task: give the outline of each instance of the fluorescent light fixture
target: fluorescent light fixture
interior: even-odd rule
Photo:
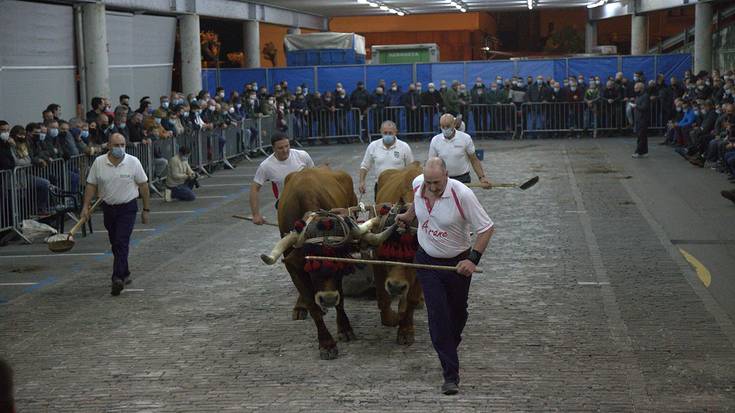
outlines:
[[[399,16],[405,16],[405,13],[402,11],[398,11],[397,14]]]
[[[452,6],[456,6],[458,4],[453,1],[450,1],[450,5]]]
[[[463,7],[459,4],[457,4],[456,3],[455,8],[459,10],[460,9]]]
[[[388,10],[388,12],[393,14],[397,14],[397,10],[391,8],[391,9]]]
[[[527,0],[527,5],[529,10],[533,9],[533,0]]]
[[[373,2],[369,2],[369,4],[368,2],[369,6],[373,7],[377,7],[379,6],[378,4]]]
[[[606,4],[607,2],[607,0],[600,0],[595,2],[587,5],[587,8],[593,8],[601,6]]]
[[[467,10],[463,7],[459,9],[461,10],[460,11],[463,13],[465,13]]]
[[[389,8],[388,7],[384,5],[381,5],[379,6],[380,10],[387,11],[388,11]]]
[[[357,0],[357,3],[362,4],[366,4],[369,2],[366,0]]]

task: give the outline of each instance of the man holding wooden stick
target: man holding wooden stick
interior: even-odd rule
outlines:
[[[451,266],[457,268],[456,272],[431,269],[417,269],[416,273],[423,290],[427,311],[431,340],[442,365],[444,380],[441,390],[446,395],[456,394],[459,390],[459,363],[457,350],[468,315],[467,302],[471,277],[494,232],[494,225],[472,190],[456,180],[448,177],[446,164],[441,158],[433,157],[426,162],[423,175],[418,176],[413,182],[414,198],[412,206],[406,213],[398,215],[396,219],[407,224],[418,218],[418,239],[419,247],[415,259],[415,263]],[[475,242],[471,249],[470,231],[477,233]]]

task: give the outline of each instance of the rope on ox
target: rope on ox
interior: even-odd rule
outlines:
[[[294,230],[299,234],[303,233],[305,240],[303,246],[304,254],[310,256],[317,255],[322,257],[317,259],[305,258],[304,270],[308,273],[328,275],[334,277],[347,275],[354,272],[355,268],[352,264],[335,260],[334,258],[347,257],[351,255],[350,235],[352,224],[351,220],[329,211],[319,211],[307,221],[297,220],[294,224]]]

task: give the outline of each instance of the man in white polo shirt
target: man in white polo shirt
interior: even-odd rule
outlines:
[[[456,129],[456,120],[454,116],[450,114],[443,114],[440,120],[441,133],[432,138],[429,149],[428,158],[435,157],[440,157],[445,161],[450,178],[457,180],[463,183],[468,183],[472,180],[469,173],[471,166],[479,178],[483,188],[488,189],[492,187],[491,183],[485,175],[482,165],[475,153],[475,147],[471,137],[467,134],[461,131]]]
[[[285,134],[277,133],[271,138],[271,142],[273,149],[273,153],[260,164],[256,172],[251,188],[249,200],[252,214],[252,222],[257,225],[261,225],[266,222],[264,218],[260,213],[259,204],[259,194],[260,190],[266,181],[271,181],[274,195],[277,200],[275,206],[278,207],[278,199],[282,190],[286,176],[292,172],[299,171],[308,167],[314,167],[314,162],[306,151],[291,149],[289,139]]]
[[[384,170],[391,169],[401,169],[413,162],[413,157],[411,149],[407,143],[397,138],[397,127],[393,121],[387,120],[381,124],[381,131],[382,139],[371,142],[367,148],[364,157],[360,166],[359,177],[359,190],[362,195],[366,192],[366,178],[370,169],[375,165],[375,173],[376,181],[374,187],[375,194],[377,194],[377,179]]]
[[[109,152],[96,158],[88,173],[81,216],[88,220],[90,216],[90,207],[92,199],[97,195],[102,197],[102,207],[104,218],[104,225],[108,232],[108,236],[114,258],[112,278],[112,287],[111,294],[116,297],[131,280],[128,265],[129,242],[138,211],[137,200],[140,194],[143,201],[142,223],[147,224],[149,220],[150,202],[148,179],[140,162],[135,156],[125,153],[126,142],[124,135],[114,132],[110,137],[108,142]]]
[[[406,213],[398,215],[399,220],[407,224],[417,217],[418,223],[417,235],[419,246],[415,259],[416,263],[456,267],[456,271],[417,269],[416,273],[423,290],[428,317],[431,340],[442,365],[444,380],[442,391],[446,395],[456,394],[459,390],[459,363],[457,350],[467,318],[467,301],[471,277],[494,232],[494,225],[472,190],[458,181],[449,178],[444,160],[434,157],[427,160],[423,173],[413,181],[414,197],[412,206]],[[471,249],[470,231],[478,235]]]

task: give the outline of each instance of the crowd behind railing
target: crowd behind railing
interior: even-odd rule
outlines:
[[[643,83],[652,104],[648,126],[666,136],[662,143],[677,146],[676,150],[697,166],[709,166],[735,176],[735,140],[732,133],[735,74],[731,71],[693,74],[688,70],[682,80],[673,77],[665,79],[663,73],[648,81],[640,71],[630,81],[621,72],[602,80],[599,76],[572,76],[559,81],[541,76],[503,78],[498,76],[486,84],[479,77],[470,88],[456,81],[423,84],[419,82],[411,83],[404,92],[396,81],[380,80],[371,92],[359,81],[349,93],[342,83],[336,83],[334,91],[310,91],[306,83],[291,89],[286,81],[275,84],[272,90],[255,82],[246,83],[241,91],[217,89],[214,96],[207,91],[187,95],[177,92],[159,98],[157,103],[147,96],[140,99],[136,110],[132,109],[129,96],[121,95],[115,108],[107,97],[94,97],[87,115],[64,120],[59,104],[50,104],[42,113],[41,121],[22,126],[0,121],[0,189],[3,199],[0,209],[0,230],[17,229],[23,219],[44,217],[67,210],[70,202],[82,190],[87,169],[94,157],[106,151],[109,135],[119,132],[127,138],[128,152],[140,158],[153,184],[152,189],[162,195],[166,191],[167,165],[182,147],[186,148],[186,159],[194,170],[206,173],[219,166],[231,167],[229,159],[238,156],[248,157],[268,153],[270,138],[276,132],[286,133],[297,144],[306,145],[368,141],[379,135],[379,127],[384,120],[393,120],[398,126],[400,135],[409,140],[426,140],[436,134],[441,113],[461,114],[464,129],[474,137],[534,138],[609,134],[622,135],[631,133],[636,125],[631,103],[636,100],[635,83]]]

